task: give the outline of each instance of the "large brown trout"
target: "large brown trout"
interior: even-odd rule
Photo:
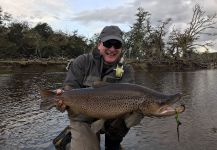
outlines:
[[[129,113],[136,112],[141,113],[145,116],[152,116],[161,117],[174,115],[177,113],[183,112],[185,108],[181,105],[174,108],[171,106],[175,103],[181,98],[181,94],[167,95],[158,92],[143,86],[135,84],[119,83],[113,83],[111,84],[106,84],[89,88],[73,89],[74,90],[65,91],[60,95],[56,95],[56,91],[46,90],[42,90],[41,95],[43,100],[40,106],[43,110],[49,109],[57,105],[57,100],[62,100],[65,105],[68,106],[75,115],[79,114],[83,114],[94,118],[107,119],[111,119],[119,117]]]

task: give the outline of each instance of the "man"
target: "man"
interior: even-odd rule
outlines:
[[[122,31],[116,26],[106,26],[101,32],[99,37],[99,41],[96,49],[92,53],[84,54],[76,58],[70,66],[66,78],[64,82],[64,90],[69,90],[73,88],[84,88],[92,86],[98,81],[102,81],[114,83],[134,83],[134,72],[133,68],[129,65],[122,65],[121,59],[123,42],[122,35]],[[72,112],[68,109],[68,113],[70,121],[70,128],[72,139],[71,137],[70,149],[82,150],[86,149],[91,150],[99,149],[99,142],[97,136],[92,131],[90,127],[95,120],[94,118],[90,118],[86,116],[81,115],[74,117]],[[129,125],[127,128],[125,118],[116,118],[118,119],[110,120],[106,121],[104,126],[105,140],[105,150],[119,150],[121,142],[129,130]],[[64,102],[59,102],[60,109],[64,110],[65,108]],[[60,91],[56,93],[62,93]],[[142,119],[139,117],[139,121]]]

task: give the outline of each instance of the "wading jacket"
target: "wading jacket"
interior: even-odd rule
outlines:
[[[68,70],[66,78],[64,82],[64,86],[69,86],[73,88],[82,88],[91,87],[97,81],[102,81],[114,83],[133,83],[135,82],[134,71],[131,65],[127,64],[123,65],[124,72],[121,78],[116,78],[115,75],[115,69],[117,65],[117,63],[112,65],[105,65],[103,59],[103,57],[99,54],[98,50],[94,50],[92,53],[84,54],[79,56],[73,61]],[[80,115],[76,117],[72,117],[73,113],[68,110],[68,113],[70,121],[83,121],[89,123],[90,123],[94,120],[87,117],[83,115]],[[105,93],[106,95],[106,90]]]

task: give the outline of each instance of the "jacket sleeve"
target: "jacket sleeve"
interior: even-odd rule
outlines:
[[[83,81],[85,74],[85,68],[84,64],[85,60],[85,56],[83,55],[79,56],[71,63],[73,64],[70,64],[70,67],[67,73],[65,80],[63,84],[64,87],[69,86],[73,88],[82,88],[83,86]]]

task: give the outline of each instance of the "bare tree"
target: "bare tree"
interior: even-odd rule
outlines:
[[[6,24],[10,22],[12,18],[11,14],[7,13],[8,12],[3,12],[2,8],[1,7],[0,5],[0,28],[2,26],[6,26]]]
[[[209,36],[214,36],[215,34],[208,32],[204,32],[207,31],[209,29],[216,29],[216,23],[215,19],[217,18],[217,14],[216,13],[212,15],[205,15],[206,12],[202,10],[202,8],[197,4],[196,4],[193,10],[193,15],[188,28],[184,30],[183,34],[182,32],[175,29],[171,32],[168,44],[170,45],[169,52],[170,54],[176,58],[180,57],[181,56],[184,58],[191,58],[194,53],[196,52],[196,48],[199,47],[206,47],[211,45],[211,43],[209,43],[201,44],[197,43],[199,39],[202,34],[205,34]]]

